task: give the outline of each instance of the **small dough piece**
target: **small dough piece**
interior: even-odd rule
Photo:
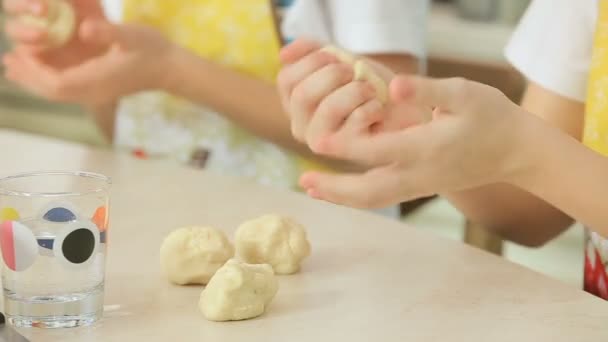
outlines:
[[[270,265],[255,265],[243,263],[233,259],[227,262],[223,267],[218,270],[201,294],[199,304],[199,309],[208,320],[217,321],[231,321],[249,319],[259,316],[265,312],[278,290],[278,282]]]
[[[41,29],[46,30],[49,38],[50,46],[48,47],[58,47],[68,42],[73,35],[76,27],[76,15],[70,3],[65,0],[47,0],[48,12],[46,17],[41,17],[33,15],[23,15],[19,18],[24,24]]]
[[[266,215],[243,223],[237,230],[235,243],[238,257],[245,262],[255,264],[269,264],[273,267],[275,274],[292,274],[299,271],[302,260],[306,257],[310,255],[311,248],[304,227],[292,220],[278,215]]]
[[[376,93],[376,97],[382,104],[386,104],[389,99],[389,91],[388,87],[386,83],[373,69],[368,63],[362,60],[358,60],[354,66],[354,79],[360,81],[365,81],[369,82],[374,89]]]
[[[333,45],[327,45],[320,50],[323,52],[325,52],[332,55],[340,61],[346,64],[348,64],[352,66],[356,63],[357,59],[354,55]]]
[[[213,228],[192,226],[178,229],[174,231],[166,237],[162,244],[160,251],[160,258],[161,268],[166,276],[171,282],[179,285],[194,284],[207,284],[217,270],[225,264],[225,262],[234,256],[234,249],[223,232]]]
[[[379,76],[369,64],[362,59],[358,58],[350,53],[332,45],[328,45],[321,49],[321,51],[334,55],[340,61],[353,67],[354,75],[354,80],[359,81],[365,81],[369,82],[376,92],[376,98],[383,104],[387,104],[389,97],[389,92],[387,83]]]

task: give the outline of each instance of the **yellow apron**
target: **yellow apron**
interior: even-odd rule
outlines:
[[[598,18],[594,40],[593,54],[590,68],[585,118],[583,143],[592,149],[608,157],[608,1],[600,0]],[[607,272],[608,250],[608,241],[595,232],[587,230],[586,239],[585,268],[584,287],[586,291],[608,300],[608,279]]]
[[[224,173],[253,178],[262,183],[285,187],[296,188],[297,180],[302,171],[322,168],[316,164],[267,143],[234,125],[218,115],[186,101],[164,94],[155,93],[137,96],[124,102],[119,110],[117,133],[117,144],[143,154],[172,156],[183,162],[189,162],[192,154],[206,156],[198,150],[201,146],[210,151],[211,158],[206,167]],[[194,52],[204,58],[239,71],[273,83],[280,68],[278,55],[280,44],[271,2],[267,0],[123,0],[123,21],[152,26],[161,31],[174,42]]]

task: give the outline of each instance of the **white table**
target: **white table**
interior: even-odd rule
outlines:
[[[577,289],[457,242],[442,239],[375,215],[314,201],[297,194],[277,191],[161,161],[141,161],[128,156],[47,139],[0,130],[2,165],[1,174],[46,169],[74,169],[101,172],[114,178],[107,277],[106,306],[111,309],[100,323],[92,327],[67,330],[22,330],[33,341],[321,341],[552,341],[608,341],[608,304]],[[214,323],[206,321],[196,309],[201,287],[180,287],[171,285],[160,275],[158,258],[161,240],[174,228],[189,224],[204,224],[219,227],[231,235],[241,221],[272,212],[290,215],[308,226],[313,252],[300,274],[280,278],[280,290],[268,313],[257,319],[242,322]]]

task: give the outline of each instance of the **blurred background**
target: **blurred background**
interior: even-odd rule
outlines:
[[[436,77],[461,76],[492,85],[500,89],[514,101],[518,101],[524,89],[524,79],[508,65],[503,56],[503,50],[516,24],[529,3],[529,0],[437,0],[432,2],[429,18],[428,33],[428,53],[427,74]],[[84,112],[77,107],[68,105],[52,104],[25,94],[0,77],[0,128],[9,128],[104,147],[108,146],[95,126]],[[507,243],[503,244],[502,254],[509,259],[576,286],[580,286],[582,280],[583,252],[583,230],[577,226],[543,248],[529,249]],[[444,237],[463,240],[465,220],[454,208],[441,199],[434,199],[418,207],[403,218],[406,222]],[[0,34],[0,55],[8,49],[8,41]],[[4,20],[0,11],[0,23]]]

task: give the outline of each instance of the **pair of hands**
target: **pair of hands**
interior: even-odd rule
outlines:
[[[433,194],[453,192],[498,182],[509,182],[532,167],[530,160],[522,151],[526,150],[525,142],[531,134],[531,116],[509,100],[495,88],[462,79],[437,80],[422,77],[393,75],[376,65],[377,71],[390,85],[390,103],[384,106],[376,100],[373,90],[367,82],[353,81],[352,68],[320,50],[321,46],[314,42],[299,40],[283,49],[280,56],[285,65],[278,78],[278,85],[284,107],[291,116],[293,134],[299,141],[304,142],[317,154],[354,161],[366,167],[368,171],[362,173],[336,174],[308,172],[301,177],[300,184],[312,197],[355,207],[381,207]],[[432,110],[432,120],[425,120],[428,110]]]
[[[8,37],[14,42],[14,49],[3,57],[6,77],[32,93],[54,101],[76,103],[91,107],[113,103],[121,97],[142,90],[152,88],[162,88],[166,77],[164,64],[170,53],[175,47],[159,33],[152,29],[133,25],[114,25],[106,19],[99,1],[93,0],[69,0],[76,12],[77,24],[73,38],[64,46],[49,49],[48,32],[24,25],[17,17],[24,14],[46,16],[47,4],[45,0],[3,0],[4,10],[10,16],[5,28]]]

